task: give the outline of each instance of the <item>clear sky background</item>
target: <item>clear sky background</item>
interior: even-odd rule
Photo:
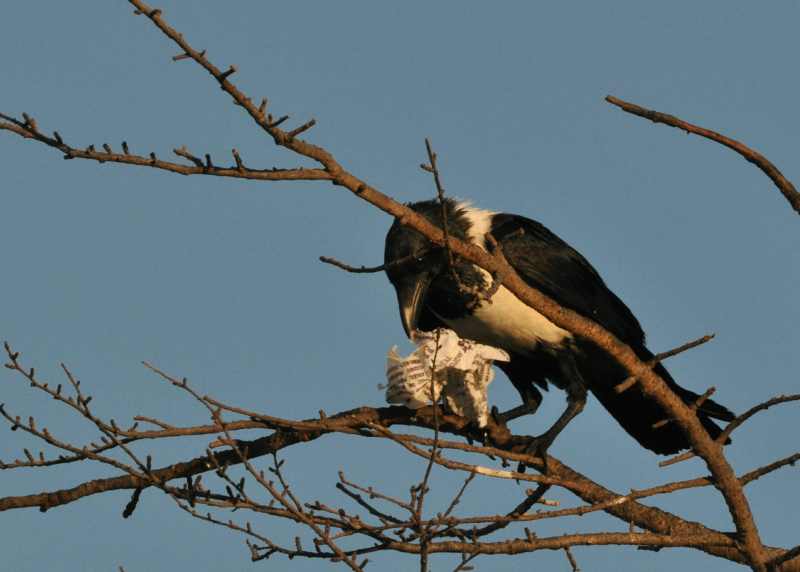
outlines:
[[[255,2],[159,1],[169,21],[220,67],[240,66],[234,80],[255,99],[268,95],[275,113],[319,120],[309,139],[331,150],[346,168],[401,201],[432,197],[431,177],[417,167],[424,159],[424,136],[433,138],[447,191],[489,209],[519,213],[540,220],[587,256],[641,320],[654,352],[713,331],[717,340],[667,363],[677,380],[698,392],[716,385],[716,399],[738,412],[775,394],[797,392],[800,220],[764,175],[737,155],[713,143],[624,114],[602,101],[608,93],[732,135],[767,155],[790,178],[798,180],[798,5],[794,2],[605,2]],[[354,276],[321,264],[316,257],[328,254],[356,264],[379,264],[390,218],[329,184],[239,182],[63,159],[51,150],[3,132],[0,136],[3,271],[0,286],[0,332],[47,381],[61,383],[58,361],[66,361],[93,395],[96,412],[121,420],[143,413],[181,425],[207,422],[205,411],[143,369],[140,360],[150,361],[225,401],[285,417],[302,417],[380,403],[386,350],[403,339],[393,291],[384,275]],[[125,2],[4,2],[0,52],[0,111],[33,114],[46,132],[55,129],[77,146],[128,141],[133,151],[168,157],[181,144],[228,164],[234,146],[251,166],[296,166],[300,161],[268,141],[192,62],[172,63],[176,48]],[[100,495],[41,515],[37,510],[0,513],[0,550],[6,570],[220,570],[253,570],[241,536],[192,520],[156,492],[148,491],[132,519],[120,518],[128,493]],[[287,473],[304,499],[349,505],[334,489],[337,470],[401,496],[420,478],[422,466],[394,445],[336,436],[286,451]],[[706,473],[697,460],[666,469],[622,431],[593,398],[551,450],[566,463],[621,492]],[[764,542],[789,547],[800,544],[796,469],[786,469],[747,487]],[[755,419],[737,433],[728,455],[740,473],[798,450],[797,407],[786,406]],[[681,549],[652,553],[629,548],[577,548],[574,554],[586,572],[621,570],[733,570],[734,565]],[[0,374],[0,400],[21,415],[33,414],[53,431],[80,440],[95,437],[88,427],[5,372]],[[2,495],[40,492],[114,473],[103,466],[0,472]],[[723,530],[733,527],[719,494],[707,488],[647,501]],[[511,482],[477,483],[463,512],[503,513],[520,501],[523,489]],[[562,553],[476,560],[478,570],[570,569]],[[618,521],[597,515],[534,527],[539,535],[627,529]],[[208,438],[151,446],[158,466],[200,454]],[[558,391],[547,394],[541,415],[515,422],[517,432],[536,434],[561,410],[565,399]],[[431,510],[442,510],[462,477],[435,470]],[[18,433],[3,432],[0,458],[13,459],[28,442]],[[500,374],[490,395],[501,407],[515,404],[516,393]],[[411,557],[377,557],[376,570],[408,570],[418,566]],[[327,562],[282,561],[265,565],[290,570],[328,570]],[[295,532],[272,521],[260,528],[290,544]],[[434,570],[452,570],[453,558],[436,557]],[[577,499],[558,491],[549,496],[573,507]]]

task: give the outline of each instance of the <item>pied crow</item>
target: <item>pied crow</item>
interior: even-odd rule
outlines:
[[[416,330],[429,331],[439,327],[451,328],[461,337],[506,350],[512,358],[508,363],[498,363],[522,397],[523,404],[497,416],[503,422],[536,411],[549,382],[567,392],[567,408],[553,426],[533,441],[532,448],[543,454],[561,430],[583,409],[588,389],[629,434],[644,447],[659,454],[671,454],[691,446],[675,423],[657,423],[669,417],[660,405],[644,396],[638,385],[618,394],[613,389],[628,377],[626,370],[612,357],[587,340],[561,329],[502,286],[492,289],[492,277],[482,269],[455,256],[452,267],[446,249],[435,246],[417,232],[395,221],[387,234],[385,248],[386,273],[396,291],[402,324],[409,337]],[[487,250],[492,250],[485,237],[490,233],[513,268],[525,282],[561,305],[595,321],[630,347],[645,362],[655,357],[645,346],[645,334],[633,313],[606,285],[598,273],[584,257],[540,223],[521,216],[478,209],[465,202],[445,199],[443,203],[433,199],[407,205],[441,229],[444,214],[449,235]],[[713,439],[722,431],[713,419],[729,421],[735,417],[730,410],[707,398],[696,410],[701,424]],[[653,369],[687,405],[697,402],[699,395],[678,385],[660,362]]]

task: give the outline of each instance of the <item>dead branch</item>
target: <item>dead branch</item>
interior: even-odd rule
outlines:
[[[331,180],[331,176],[324,170],[308,168],[271,169],[252,169],[244,167],[240,157],[235,167],[215,167],[209,159],[205,163],[188,152],[184,146],[173,150],[176,155],[189,159],[193,164],[192,166],[166,161],[157,157],[155,153],[150,153],[148,157],[129,153],[127,141],[122,143],[123,153],[114,153],[107,144],[103,145],[104,151],[98,151],[92,144],[83,150],[66,144],[57,131],[52,138],[39,131],[35,122],[24,122],[7,115],[0,113],[0,130],[9,131],[27,139],[32,139],[62,152],[65,159],[87,159],[103,163],[107,162],[153,168],[183,175],[206,175],[241,179],[278,181],[299,180]]]
[[[727,425],[717,439],[718,443],[723,443],[730,437],[731,433],[754,415],[760,412],[765,411],[771,407],[777,405],[796,401],[800,401],[800,394],[777,396],[756,405],[737,417]],[[695,455],[692,451],[688,451],[659,463],[659,466],[665,467],[694,457]]]
[[[487,524],[476,536],[476,539],[513,523],[584,514],[600,510],[651,532],[653,537],[635,536],[640,545],[665,546],[699,546],[698,538],[711,539],[700,547],[702,551],[739,562],[746,561],[746,556],[726,535],[661,510],[639,504],[635,499],[713,484],[711,476],[620,494],[607,490],[550,456],[547,476],[530,475],[487,468],[482,472],[473,465],[453,463],[450,467],[469,472],[466,484],[477,475],[525,478],[568,489],[589,504],[581,506],[540,513],[526,513],[532,502],[543,494],[545,487],[506,514],[454,518],[451,513],[464,489],[458,492],[444,514],[432,519],[399,518],[383,511],[369,510],[381,523],[371,526],[362,519],[330,508],[333,518],[316,515],[323,505],[303,503],[291,495],[286,481],[282,494],[250,464],[252,459],[273,454],[284,448],[335,433],[387,438],[413,448],[415,444],[465,451],[520,462],[541,470],[541,460],[525,453],[526,436],[512,436],[504,427],[490,426],[488,431],[497,438],[491,447],[399,434],[388,431],[393,424],[435,428],[433,407],[415,411],[399,407],[362,408],[304,421],[284,420],[244,410],[245,414],[266,420],[275,432],[250,442],[234,439],[233,430],[254,427],[222,419],[221,412],[229,410],[207,396],[198,396],[184,380],[161,373],[169,383],[191,394],[208,408],[214,421],[213,425],[145,432],[150,439],[216,432],[223,435],[221,442],[231,448],[157,469],[144,462],[141,470],[111,460],[124,475],[90,481],[71,489],[0,499],[0,510],[37,506],[44,511],[101,492],[124,489],[136,491],[155,486],[173,497],[182,509],[214,524],[219,519],[198,513],[193,504],[251,510],[304,524],[338,528],[343,535],[366,534],[380,542],[381,549],[411,552],[421,549],[411,547],[420,530],[428,529],[430,554],[464,548],[463,543],[442,543],[435,540],[443,536],[465,537],[471,534],[463,525]],[[537,550],[562,543],[571,546],[590,542],[590,538],[607,538],[595,534],[537,541],[519,539],[507,548],[471,541],[471,553],[489,554]],[[243,463],[249,472],[285,502],[283,508],[260,505],[245,493],[243,483],[237,483],[227,475],[228,468]],[[19,354],[8,347],[10,366],[27,384],[33,379],[32,388],[49,396],[49,386],[21,363]],[[473,438],[475,429],[465,420],[439,410],[440,431]],[[340,476],[340,484],[416,514],[417,506],[352,483]],[[230,484],[228,494],[212,494],[199,486],[199,475],[209,472],[220,474]],[[799,453],[752,471],[738,478],[743,485],[800,459]],[[19,418],[8,414],[7,421],[58,447],[62,443],[32,421],[21,426]],[[310,557],[307,551],[281,546],[271,541],[261,555],[272,552]],[[100,428],[110,427],[99,416],[78,406],[72,409]],[[392,530],[417,530],[399,543],[384,536]],[[82,404],[87,398],[78,381],[65,369]],[[106,463],[103,456],[88,454],[81,448],[64,443],[68,450],[81,450],[87,459]],[[450,462],[439,453],[432,455],[419,449],[417,453],[440,464]],[[349,559],[377,548],[362,548],[341,553]],[[786,554],[781,549],[767,548],[766,556],[773,560]],[[167,484],[174,479],[185,479],[190,485],[180,490]],[[794,562],[785,562],[782,570],[793,570]],[[247,526],[234,524],[233,529],[247,531]],[[685,542],[684,536],[696,538],[693,544]],[[136,439],[135,431],[126,438]],[[366,500],[360,506],[370,506]]]
[[[411,255],[399,258],[391,262],[384,264],[370,267],[362,266],[357,267],[349,265],[334,258],[324,256],[320,256],[319,260],[324,263],[334,266],[351,273],[375,273],[382,272],[389,268],[400,266],[411,262],[420,256],[424,256],[425,252],[419,255]]]
[[[610,103],[629,113],[648,119],[655,123],[662,123],[706,138],[721,144],[737,152],[749,162],[753,163],[768,176],[796,212],[800,215],[800,194],[789,180],[779,171],[777,167],[761,154],[740,142],[714,131],[688,123],[672,115],[651,110],[609,95],[605,99]]]

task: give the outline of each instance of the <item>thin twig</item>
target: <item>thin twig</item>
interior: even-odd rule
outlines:
[[[657,354],[651,359],[646,362],[647,366],[654,367],[659,363],[669,358],[704,344],[714,339],[715,334],[708,334],[670,350]],[[614,387],[614,391],[619,394],[634,386],[639,381],[635,376],[631,376]]]
[[[725,443],[730,436],[732,432],[757,413],[764,411],[775,405],[793,402],[800,401],[800,394],[795,394],[791,395],[780,395],[758,404],[752,407],[729,423],[717,438],[717,443]],[[661,468],[687,460],[697,455],[692,451],[688,451],[658,463]]]
[[[371,267],[361,266],[357,267],[349,265],[332,257],[320,256],[319,260],[324,263],[329,264],[351,273],[376,273],[385,271],[385,270],[411,262],[425,255],[428,251],[402,257],[385,264]]]
[[[580,569],[571,551],[569,546],[565,546],[564,549],[566,556],[571,567],[573,572],[580,572]]]

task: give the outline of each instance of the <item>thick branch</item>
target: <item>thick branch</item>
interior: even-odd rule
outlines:
[[[742,563],[747,559],[738,549],[730,545],[729,537],[700,524],[684,520],[668,512],[640,504],[631,498],[606,489],[552,457],[548,457],[548,478],[569,485],[570,490],[586,502],[592,504],[604,503],[603,511],[622,520],[659,535],[701,535],[711,539],[710,544],[700,547],[704,552]],[[238,442],[239,449],[247,449],[249,459],[270,454],[288,446],[309,441],[332,432],[362,429],[377,425],[388,427],[395,425],[405,425],[433,428],[433,415],[429,408],[415,411],[400,407],[389,407],[374,409],[365,407],[344,412],[324,419],[310,419],[297,424],[309,428],[299,430],[281,429],[271,435],[247,442]],[[44,510],[73,502],[87,496],[115,490],[132,490],[149,486],[153,483],[130,475],[90,481],[69,489],[32,495],[0,498],[0,511],[28,507],[37,507]],[[234,450],[226,450],[214,453],[216,463],[204,456],[151,471],[151,479],[160,482],[184,478],[215,470],[216,466],[224,465],[233,466],[242,462]],[[513,436],[501,427],[490,424],[489,431],[498,448],[482,448],[500,454],[507,452],[509,458],[542,469],[541,460],[525,454],[526,438]],[[440,430],[464,436],[474,437],[474,428],[462,418],[439,412]],[[800,571],[800,561],[784,563],[782,571]],[[786,553],[783,549],[767,548],[768,558],[777,558]],[[751,479],[756,475],[747,474],[742,480]],[[171,436],[176,431],[163,431]],[[694,486],[700,486],[711,483],[707,481]],[[225,425],[231,430],[235,423]]]
[[[579,534],[545,538],[517,539],[505,541],[476,543],[455,541],[448,541],[432,543],[427,547],[430,553],[457,553],[506,554],[510,555],[542,550],[554,550],[572,546],[613,545],[624,545],[666,547],[688,547],[703,548],[710,545],[722,547],[735,545],[732,539],[723,540],[700,535],[689,535],[683,536],[674,534],[662,535],[647,533],[596,533],[594,534]],[[419,554],[421,549],[419,544],[411,543],[391,542],[386,547],[396,551]]]

